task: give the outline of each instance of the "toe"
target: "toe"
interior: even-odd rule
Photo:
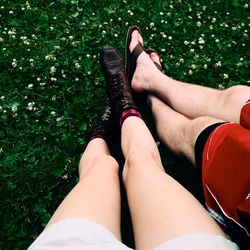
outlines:
[[[153,52],[150,54],[150,57],[152,61],[157,63],[161,65],[160,59],[157,53]]]
[[[138,31],[139,30],[134,30],[131,35],[131,42],[129,48],[130,52],[132,52],[136,45],[140,42],[142,44],[143,44],[143,40],[142,37]]]

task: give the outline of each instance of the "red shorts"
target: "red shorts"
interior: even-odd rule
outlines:
[[[203,152],[196,149],[196,165],[201,164],[202,178],[202,182],[206,204],[209,212],[219,223],[223,229],[228,229],[228,222],[235,224],[248,235],[250,234],[250,103],[247,103],[241,110],[240,124],[232,123],[221,123],[210,126],[203,131],[201,133],[197,139],[196,144],[202,145]],[[199,152],[201,156],[199,159]]]

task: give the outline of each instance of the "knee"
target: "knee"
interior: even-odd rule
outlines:
[[[108,155],[105,155],[101,156],[96,156],[89,160],[85,165],[80,162],[79,167],[79,173],[80,179],[87,174],[91,174],[93,173],[96,175],[100,175],[98,174],[105,175],[114,175],[116,176],[118,174],[119,166],[117,161],[112,156]]]
[[[224,90],[222,90],[222,99],[223,103],[227,102],[229,100],[239,100],[239,102],[245,101],[241,99],[243,98],[247,98],[246,101],[250,98],[250,88],[248,86],[240,85],[236,85]]]
[[[202,116],[204,117],[199,117],[194,119],[189,122],[185,128],[183,137],[185,138],[183,141],[182,147],[183,151],[183,154],[186,155],[189,160],[194,163],[195,162],[195,158],[194,151],[196,141],[200,133],[207,127],[218,122],[222,122],[222,120],[219,120],[219,119],[207,116]]]
[[[158,167],[162,170],[164,171],[163,166],[162,168],[161,160],[159,154],[156,150],[145,149],[142,149],[138,148],[130,152],[126,158],[122,175],[123,177],[123,181],[126,182],[128,174],[129,175],[137,176],[142,174],[145,169],[145,168],[152,167]]]

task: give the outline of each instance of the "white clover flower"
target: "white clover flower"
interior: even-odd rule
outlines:
[[[50,99],[53,101],[57,100],[56,99],[56,96],[55,95]]]
[[[18,108],[17,104],[13,104],[11,108],[12,112],[15,113],[17,112]]]
[[[66,180],[67,178],[68,180],[68,174],[66,174],[62,176],[62,179]]]
[[[190,51],[192,54],[195,50],[194,49],[190,49]]]
[[[7,34],[12,35],[16,35],[16,29],[13,28],[7,32],[9,33]]]
[[[196,69],[196,65],[192,64],[191,67],[192,69]]]
[[[27,9],[31,9],[30,4],[27,0],[26,2],[26,5]]]
[[[188,41],[184,41],[184,45],[188,45],[190,43]]]
[[[221,61],[217,61],[219,62],[215,63],[215,67],[221,67],[222,66]]]
[[[12,65],[14,68],[17,66],[17,61],[13,60]]]
[[[115,32],[114,37],[116,37],[117,39],[118,35],[117,32],[116,34]]]
[[[26,109],[31,110],[33,110],[33,107],[35,103],[33,102],[28,103],[28,106],[26,108]]]
[[[50,69],[50,74],[54,75],[56,71],[55,65],[54,67],[53,65]]]
[[[64,119],[62,118],[64,117],[59,117],[57,118],[56,119],[57,123],[58,122]]]
[[[4,41],[3,38],[0,37],[0,42],[3,42]]]
[[[57,81],[57,78],[51,77],[51,81],[55,81],[53,82]]]
[[[225,89],[225,88],[221,83],[220,85],[219,83],[218,88],[221,90]]]
[[[210,25],[209,28],[211,30],[213,30],[213,25]]]
[[[223,75],[223,79],[228,79],[229,76],[227,76],[229,75],[224,73]]]
[[[13,11],[9,11],[9,14],[13,14],[14,12]]]
[[[75,81],[78,82],[79,80],[79,78],[75,78]]]
[[[193,73],[192,69],[191,71],[190,69],[188,72],[189,75],[192,75]]]
[[[5,99],[5,96],[1,96],[0,99],[3,100]]]
[[[33,88],[33,84],[29,84],[27,87],[28,89],[32,89]]]
[[[232,27],[232,30],[235,31],[238,29],[236,27]]]
[[[212,23],[215,23],[216,22],[216,18],[214,16],[212,19]]]
[[[106,30],[102,30],[102,33],[103,35],[107,33]]]
[[[52,110],[51,115],[55,115],[56,113],[57,112],[53,111]]]
[[[201,22],[199,21],[195,24],[199,27],[201,26]]]
[[[245,3],[244,8],[248,8],[248,4],[246,4]]]
[[[73,38],[73,36],[69,36],[69,40],[72,40]]]
[[[50,60],[54,59],[54,56],[51,54],[49,54],[45,56],[45,60]]]
[[[163,14],[163,12],[158,13],[162,16]]]
[[[219,41],[219,39],[216,39],[215,42],[218,43]]]
[[[43,86],[47,84],[45,82],[41,82],[40,85],[41,86]]]
[[[172,36],[169,36],[168,39],[171,40],[172,40]]]
[[[205,42],[203,38],[201,36],[198,41],[199,44],[205,44]]]
[[[150,24],[150,28],[153,28],[154,27],[154,23],[152,21]]]
[[[90,54],[86,54],[86,57],[89,58],[92,56]]]
[[[205,69],[207,69],[208,65],[206,64],[204,64],[203,67]]]
[[[50,26],[50,31],[53,31],[54,29],[54,27],[52,26]]]
[[[81,66],[78,62],[76,64],[75,62],[75,67],[78,68],[82,67]]]

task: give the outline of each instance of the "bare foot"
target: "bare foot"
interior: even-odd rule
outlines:
[[[162,74],[156,67],[153,62],[154,61],[160,63],[158,55],[155,53],[151,53],[150,56],[145,52],[142,52],[138,58],[137,57],[136,68],[131,84],[132,89],[136,92],[149,91],[151,90],[151,86],[153,86],[155,81],[160,74]],[[132,37],[129,49],[131,53],[135,47],[138,43],[139,40],[143,45],[143,40],[140,34],[136,29],[132,34]]]

